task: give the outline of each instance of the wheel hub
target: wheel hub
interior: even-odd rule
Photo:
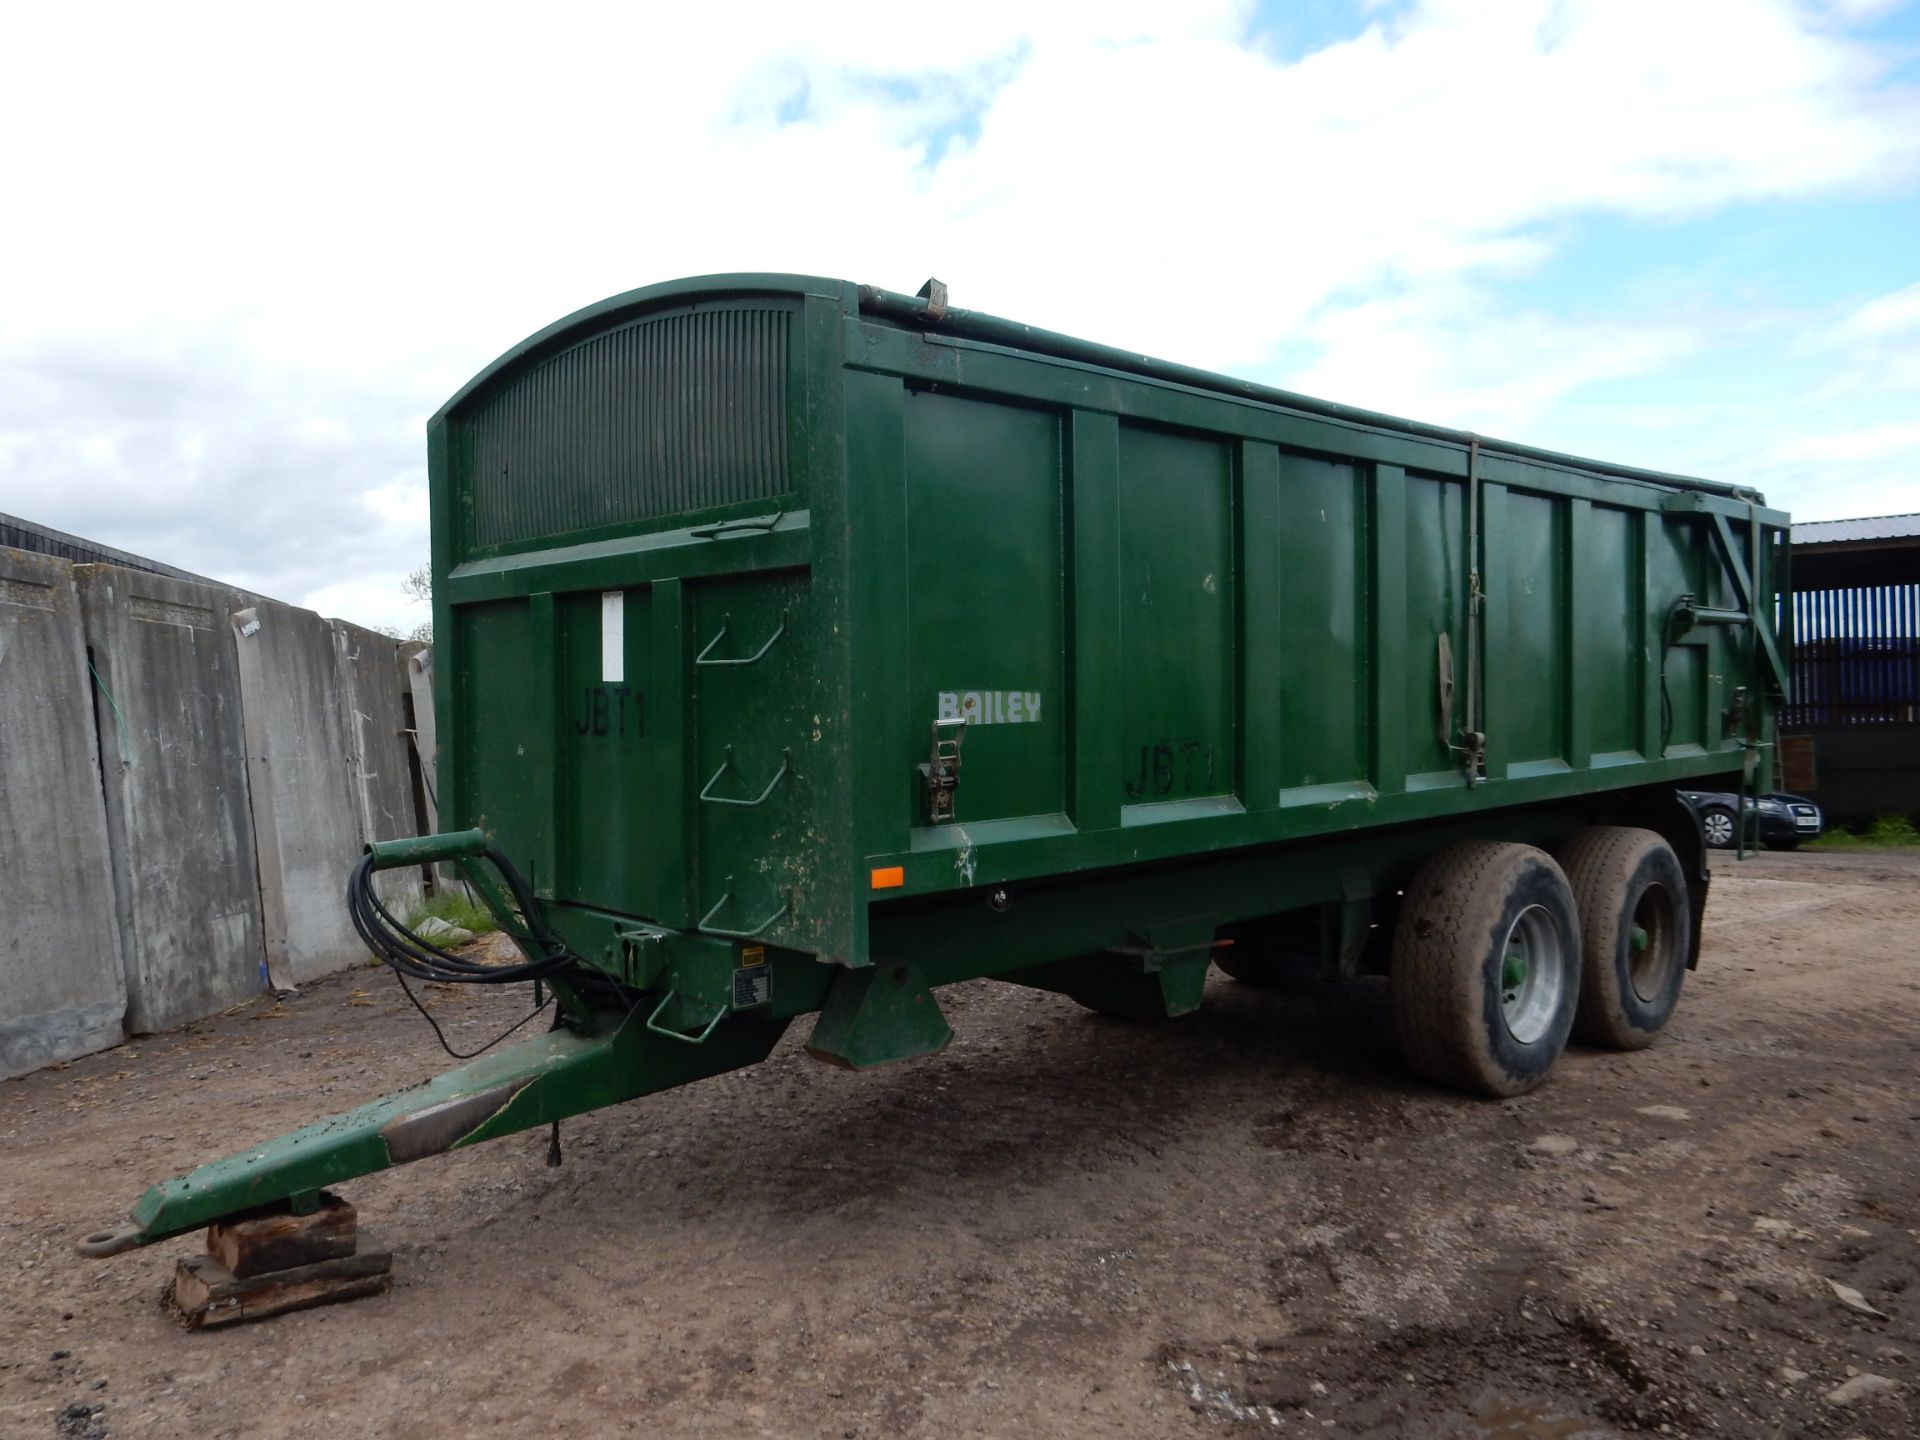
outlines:
[[[1674,897],[1662,885],[1650,884],[1636,902],[1628,937],[1627,979],[1634,992],[1644,1002],[1654,1002],[1665,992],[1682,960],[1675,947]]]
[[[1503,990],[1509,992],[1505,998],[1510,1000],[1512,996],[1526,981],[1529,969],[1526,957],[1523,953],[1510,949],[1504,959],[1503,963],[1502,980]]]
[[[1529,906],[1514,919],[1503,944],[1500,974],[1502,1020],[1513,1038],[1523,1044],[1535,1044],[1549,1033],[1560,1013],[1567,984],[1562,939],[1551,915],[1543,906]]]

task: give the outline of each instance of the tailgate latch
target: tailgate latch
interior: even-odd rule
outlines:
[[[967,716],[936,719],[932,722],[930,758],[917,767],[923,779],[926,803],[926,818],[929,825],[953,821]]]

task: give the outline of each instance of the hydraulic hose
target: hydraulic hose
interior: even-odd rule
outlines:
[[[374,890],[375,855],[365,854],[353,868],[346,887],[346,904],[355,929],[373,954],[404,977],[435,983],[510,984],[543,979],[572,968],[577,962],[560,938],[538,924],[535,904],[515,866],[496,847],[488,846],[484,854],[504,878],[515,905],[532,933],[514,931],[506,916],[497,917],[508,934],[525,949],[538,952],[542,958],[509,965],[487,965],[439,947],[411,930],[388,910]]]

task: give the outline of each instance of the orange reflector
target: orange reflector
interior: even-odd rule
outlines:
[[[900,887],[904,885],[904,868],[899,866],[875,868],[871,870],[871,888],[875,890]]]

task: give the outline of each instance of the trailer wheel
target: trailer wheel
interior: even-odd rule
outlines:
[[[1593,827],[1579,832],[1558,857],[1573,889],[1583,934],[1582,977],[1574,1034],[1583,1041],[1624,1050],[1647,1046],[1672,1016],[1684,981],[1691,942],[1691,912],[1684,870],[1668,842],[1650,830],[1623,827]]]
[[[1499,1096],[1520,1095],[1543,1082],[1566,1045],[1579,992],[1579,925],[1573,896],[1558,865],[1543,851],[1519,844],[1472,840],[1448,846],[1429,858],[1404,895],[1394,935],[1390,979],[1394,1028],[1406,1059],[1418,1073],[1441,1084]]]

